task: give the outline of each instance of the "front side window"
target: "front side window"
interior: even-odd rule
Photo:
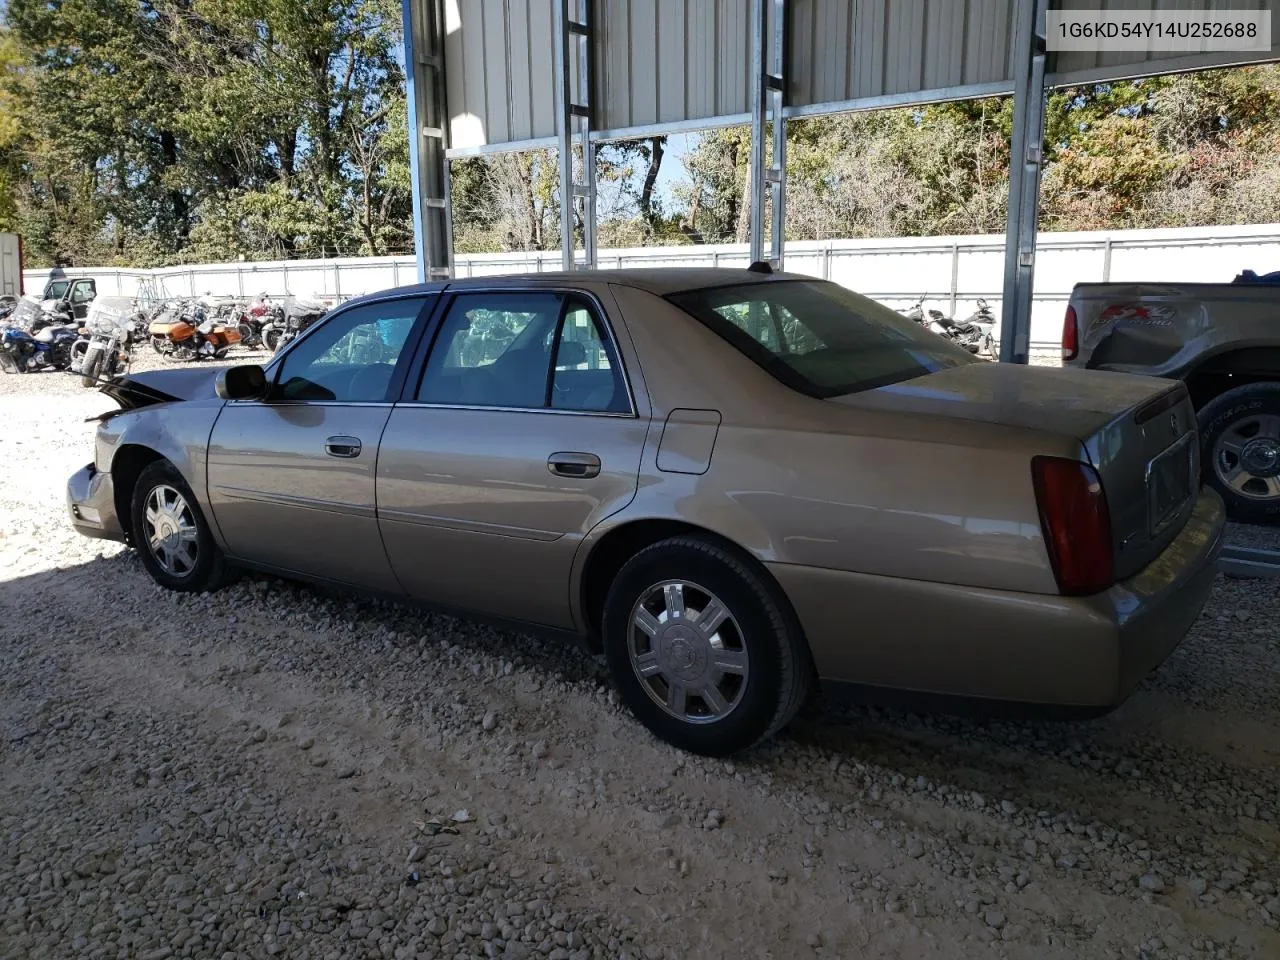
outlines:
[[[414,324],[424,305],[424,299],[413,298],[365,305],[335,314],[302,339],[283,358],[274,398],[279,402],[386,402],[392,376]]]
[[[71,302],[77,304],[84,303],[94,299],[95,289],[95,284],[91,281],[77,281],[72,288]]]
[[[616,356],[597,316],[583,297],[550,292],[460,294],[453,302],[437,336],[415,399],[427,403],[462,406],[503,407],[530,410],[550,408],[588,412],[622,412],[630,409]]]
[[[786,385],[814,397],[831,397],[891,384],[968,363],[980,362],[965,350],[881,305],[828,281],[780,280],[689,291],[669,296],[669,300],[684,309]]]

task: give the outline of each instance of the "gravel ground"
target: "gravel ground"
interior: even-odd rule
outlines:
[[[128,551],[74,535],[64,518],[64,478],[90,457],[91,416],[110,402],[67,377],[0,376],[0,854],[0,957],[501,957],[590,958],[743,957],[1274,958],[1280,955],[1280,598],[1273,583],[1219,579],[1204,617],[1173,657],[1115,714],[1086,724],[988,722],[816,703],[777,741],[733,763],[685,757],[652,739],[616,705],[599,662],[554,642],[263,579],[247,579],[215,596],[179,597],[155,588]]]

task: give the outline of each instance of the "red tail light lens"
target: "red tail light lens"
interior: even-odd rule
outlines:
[[[1077,316],[1073,306],[1068,305],[1065,313],[1061,341],[1063,362],[1074,360],[1078,353],[1078,335]]]
[[[1073,460],[1049,457],[1034,457],[1032,463],[1033,480],[1045,541],[1060,591],[1065,595],[1086,595],[1100,592],[1114,584],[1114,549],[1110,519],[1105,495],[1097,472],[1089,465]]]

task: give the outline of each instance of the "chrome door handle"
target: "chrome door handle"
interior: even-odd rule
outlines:
[[[325,450],[328,455],[340,458],[355,458],[360,455],[362,448],[362,443],[359,438],[344,436],[328,437],[325,443]]]
[[[593,478],[599,475],[601,468],[601,462],[599,457],[593,454],[576,452],[559,452],[551,455],[548,459],[548,468],[551,473],[560,476],[570,478]]]

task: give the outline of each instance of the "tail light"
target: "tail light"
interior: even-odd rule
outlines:
[[[1061,342],[1062,352],[1062,361],[1067,362],[1075,359],[1078,353],[1078,333],[1077,316],[1073,306],[1068,305],[1064,318]]]
[[[1114,551],[1110,519],[1106,499],[1099,476],[1091,466],[1074,460],[1050,457],[1035,457],[1032,461],[1033,481],[1046,545],[1060,591],[1063,595],[1086,595],[1100,592],[1114,584]]]

